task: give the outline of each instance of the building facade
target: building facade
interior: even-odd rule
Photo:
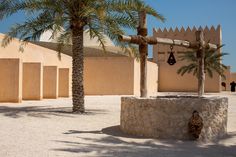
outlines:
[[[183,76],[177,74],[177,70],[184,65],[188,64],[188,62],[180,60],[180,56],[181,56],[185,53],[187,53],[192,50],[177,46],[173,46],[173,50],[177,63],[171,66],[167,63],[170,53],[170,46],[166,45],[159,44],[153,46],[153,61],[158,64],[159,69],[158,74],[158,82],[159,86],[158,90],[161,92],[196,92],[198,87],[197,82],[197,78],[191,74],[186,74]],[[186,29],[182,28],[180,29],[176,28],[174,31],[171,27],[169,30],[165,29],[164,30],[158,29],[159,30],[153,29],[153,37],[160,37],[174,39],[186,40],[192,42],[196,41],[195,33],[197,30],[195,27],[191,29],[189,27]],[[203,29],[201,26],[198,30],[202,30],[204,31],[205,40],[217,45],[222,45],[222,33],[221,28],[219,25],[217,28],[211,27],[210,29],[207,27]],[[213,78],[211,78],[206,74],[205,91],[208,92],[221,92],[221,82],[222,82],[221,78],[217,73],[213,73]],[[221,53],[221,51],[218,52]],[[230,78],[225,78],[228,79]]]
[[[56,52],[57,45],[51,41],[42,41],[33,43],[29,43],[24,47],[24,51],[20,53],[19,49],[21,45],[18,39],[14,39],[7,47],[0,47],[0,102],[20,102],[23,100],[31,100],[54,99],[61,97],[70,97],[72,94],[72,57],[71,46],[65,47],[60,55]],[[104,53],[102,49],[92,41],[86,38],[85,52],[84,67],[84,85],[85,95],[139,95],[139,62],[137,62],[135,58],[129,57],[122,54],[121,50],[113,45],[107,45],[107,53]],[[157,64],[148,61],[148,95],[155,95],[157,91],[157,73],[158,71]],[[0,34],[0,43],[3,39],[5,34]]]

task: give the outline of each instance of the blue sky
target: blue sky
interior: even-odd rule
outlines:
[[[226,44],[222,51],[229,53],[230,55],[225,57],[223,62],[227,65],[231,65],[231,69],[236,72],[236,19],[235,21],[236,15],[236,0],[175,0],[144,0],[149,4],[166,17],[167,21],[164,23],[162,23],[153,18],[149,17],[148,20],[149,35],[152,35],[152,28],[164,28],[177,27],[181,28],[183,26],[184,28],[196,26],[209,26],[209,27],[213,26],[218,27],[216,26],[220,24],[222,28],[223,44]],[[25,17],[23,13],[19,13],[11,17],[6,20],[0,22],[0,32],[4,33],[8,30],[10,26],[16,22],[21,22]],[[151,47],[149,50],[152,51]]]
[[[206,26],[210,27],[213,26],[218,27],[216,26],[220,24],[222,28],[222,34],[223,44],[226,44],[222,51],[231,54],[225,57],[223,63],[231,66],[232,71],[236,72],[236,12],[236,0],[144,0],[149,4],[166,17],[167,20],[164,24],[152,18],[148,18],[149,31],[149,35],[153,34],[152,33],[152,28],[164,28],[177,27],[181,28],[183,26],[184,28],[196,26],[198,27],[201,26],[205,27]]]

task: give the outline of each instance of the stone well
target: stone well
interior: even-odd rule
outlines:
[[[228,99],[224,97],[204,97],[200,98],[193,96],[162,96],[158,97],[145,98],[129,97],[121,97],[121,130],[125,133],[145,137],[168,139],[174,139],[187,140],[191,138],[188,132],[188,123],[193,111],[196,110],[199,112],[203,120],[203,128],[199,138],[200,141],[213,141],[224,136],[227,132],[227,121]]]

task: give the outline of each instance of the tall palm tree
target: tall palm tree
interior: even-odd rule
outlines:
[[[19,23],[13,26],[5,37],[2,46],[6,46],[15,37],[17,37],[24,42],[38,40],[42,33],[49,30],[53,30],[52,36],[60,31],[60,35],[57,39],[60,44],[59,48],[69,41],[72,41],[72,53],[73,51],[72,60],[72,86],[73,108],[73,112],[80,113],[85,112],[84,101],[84,89],[83,80],[84,62],[83,39],[83,31],[88,29],[91,38],[97,37],[100,44],[105,51],[105,40],[104,36],[106,35],[111,38],[114,42],[123,48],[126,48],[130,46],[129,44],[119,43],[118,34],[124,34],[124,29],[135,29],[138,22],[138,12],[139,8],[145,9],[147,13],[161,20],[165,19],[150,6],[146,4],[141,0],[3,0],[0,4],[0,20],[8,17],[20,11],[22,11],[26,13],[28,17],[23,23]]]
[[[211,79],[213,76],[213,71],[217,72],[220,76],[225,77],[224,72],[227,68],[222,62],[223,55],[224,56],[229,54],[227,53],[219,53],[219,49],[223,47],[224,46],[221,46],[217,48],[218,49],[213,51],[211,50],[205,50],[204,63],[204,72],[208,74]],[[186,60],[189,64],[183,66],[177,70],[177,73],[181,75],[182,76],[187,73],[191,73],[198,78],[198,61],[197,54],[198,53],[190,51],[192,52],[186,52],[184,55],[180,56],[180,60]]]

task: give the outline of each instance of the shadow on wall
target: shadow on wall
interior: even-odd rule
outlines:
[[[70,153],[75,153],[78,155],[84,155],[88,153],[96,153],[95,156],[111,156],[122,157],[145,157],[143,156],[152,157],[191,157],[236,157],[236,145],[230,145],[228,146],[221,144],[218,142],[210,144],[203,144],[196,142],[192,141],[188,141],[182,142],[183,141],[165,140],[145,139],[141,140],[136,138],[128,139],[118,130],[117,126],[111,127],[100,130],[90,131],[77,131],[71,130],[63,134],[77,134],[76,142],[74,141],[54,141],[61,143],[66,146],[63,148],[54,149],[54,151],[60,151]],[[230,138],[236,138],[236,131],[224,139],[221,140],[226,140]],[[78,137],[79,134],[88,134],[88,137]],[[90,136],[95,136],[98,138],[93,138]]]
[[[100,114],[105,114],[108,112],[105,110],[99,110],[91,109],[87,109],[85,114],[80,115],[72,113],[72,107],[61,107],[51,108],[47,106],[38,106],[20,107],[14,107],[0,106],[0,114],[1,114],[8,117],[15,118],[20,118],[24,116],[26,116],[38,118],[49,118],[52,116],[58,116],[62,117],[75,118],[79,116],[95,115]]]

